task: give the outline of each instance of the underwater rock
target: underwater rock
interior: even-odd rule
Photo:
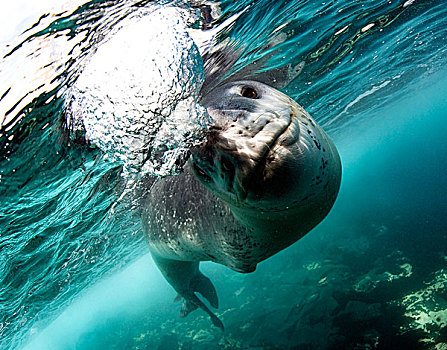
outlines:
[[[441,333],[447,329],[447,270],[441,269],[434,273],[434,278],[425,284],[426,286],[412,293],[406,295],[396,302],[398,305],[404,307],[405,315],[414,321],[401,327],[402,331],[415,330],[423,331],[426,335],[424,342],[434,344]]]
[[[373,290],[380,284],[397,280],[403,278],[409,278],[412,274],[412,266],[406,261],[405,257],[400,256],[400,254],[396,253],[397,256],[389,255],[386,260],[378,259],[375,263],[376,266],[361,278],[354,283],[353,288],[356,292],[367,292]],[[391,267],[394,272],[387,271]]]
[[[380,309],[381,305],[378,303],[369,304],[360,301],[352,300],[353,301],[348,301],[347,305],[342,313],[350,313],[354,319],[361,320],[370,320],[376,318],[381,315]]]
[[[209,342],[214,340],[215,338],[209,331],[202,329],[201,329],[194,335],[193,340],[200,342]]]
[[[175,334],[174,333],[167,335],[163,335],[161,342],[157,349],[160,350],[174,349],[178,349],[179,347],[178,336]]]

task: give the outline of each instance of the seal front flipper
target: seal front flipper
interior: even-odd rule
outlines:
[[[197,275],[191,279],[190,284],[190,288],[195,292],[199,292],[211,305],[213,307],[217,309],[218,307],[218,298],[216,290],[210,279],[205,276],[199,271]]]
[[[209,309],[196,295],[195,293],[191,293],[186,297],[185,295],[184,299],[185,299],[181,310],[180,317],[186,317],[189,313],[193,311],[199,307],[203,309],[210,317],[213,324],[215,326],[219,328],[223,331],[224,331],[224,326],[221,320],[213,313]]]
[[[212,313],[206,305],[193,293],[191,294],[193,295],[189,295],[187,299],[185,296],[185,300],[194,304],[201,308],[209,315],[214,326],[218,327],[219,328],[223,331],[224,331],[224,326],[220,319],[213,313]]]
[[[214,286],[210,280],[199,271],[197,275],[191,279],[190,284],[190,290],[193,292],[197,292],[201,294],[214,308],[218,308],[218,299],[216,290]],[[185,299],[182,306],[180,317],[185,317],[191,312],[197,309],[199,305]],[[177,301],[182,297],[179,293],[175,301]]]
[[[222,329],[224,328],[222,323],[197,296],[195,293],[200,293],[213,307],[218,308],[218,299],[216,290],[211,281],[199,271],[199,262],[195,261],[183,261],[168,259],[152,254],[154,261],[168,282],[185,300],[183,304],[180,316],[184,317],[199,307],[205,311],[210,317],[214,325]]]
[[[180,316],[182,318],[186,317],[190,313],[198,308],[198,306],[197,305],[192,303],[192,302],[185,299],[184,298],[182,305],[182,306],[179,317]]]

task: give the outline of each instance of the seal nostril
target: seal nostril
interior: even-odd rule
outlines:
[[[256,90],[251,87],[247,86],[244,86],[241,91],[241,96],[252,99],[256,99],[258,98],[258,94],[257,94]]]
[[[230,160],[225,157],[222,157],[221,162],[221,164],[222,170],[228,174],[230,178],[233,178],[235,173],[235,168],[233,164]]]
[[[207,181],[211,181],[211,177],[206,174],[196,163],[193,163],[193,167],[196,174],[203,180],[209,182]]]

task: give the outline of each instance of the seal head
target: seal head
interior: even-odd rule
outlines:
[[[338,192],[341,170],[339,156],[331,140],[303,108],[292,99],[279,91],[262,83],[251,81],[237,81],[221,86],[202,98],[201,102],[214,120],[205,146],[194,151],[192,159],[194,172],[203,184],[232,207],[268,211],[284,211],[300,205],[306,205],[305,201],[316,200],[323,192],[327,193],[323,207],[331,207]]]

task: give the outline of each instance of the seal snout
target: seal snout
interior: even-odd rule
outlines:
[[[201,102],[206,108],[214,123],[209,129],[206,144],[193,153],[193,162],[196,175],[211,190],[225,200],[238,204],[257,206],[259,202],[271,197],[280,197],[286,195],[290,188],[284,184],[295,183],[303,171],[304,154],[314,146],[307,142],[307,135],[303,136],[301,128],[306,129],[306,123],[310,123],[301,107],[289,97],[276,90],[255,81],[239,81],[222,85],[203,97]]]
[[[226,147],[222,149],[218,147],[208,148],[207,152],[198,152],[193,155],[193,170],[204,185],[211,187],[225,197],[229,197],[238,202],[244,201],[247,195],[245,182],[243,181],[245,177],[241,172],[241,164],[233,149],[228,146],[228,143],[223,143]]]
[[[250,182],[259,177],[257,173],[262,173],[272,150],[285,132],[290,128],[291,118],[285,118],[274,113],[268,112],[247,115],[239,111],[237,120],[232,119],[226,126],[214,126],[210,128],[205,146],[193,153],[193,167],[196,174],[202,182],[224,197],[240,203],[246,200],[249,188],[251,188]]]
[[[286,96],[260,83],[249,81],[244,81],[220,87],[209,95],[203,97],[202,102],[213,120],[213,124],[209,129],[206,145],[193,152],[193,167],[196,174],[203,183],[224,198],[240,203],[246,200],[249,191],[253,191],[253,180],[261,178],[266,171],[266,167],[270,168],[273,161],[277,164],[277,146],[285,146],[296,141],[296,135],[299,130],[296,126],[294,105],[292,100]]]

